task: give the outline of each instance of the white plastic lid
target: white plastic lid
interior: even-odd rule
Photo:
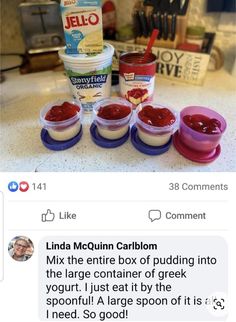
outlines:
[[[59,52],[58,52],[61,59],[66,62],[74,64],[83,63],[93,63],[102,62],[112,57],[114,53],[114,47],[111,45],[107,43],[104,43],[104,47],[103,52],[102,52],[98,54],[66,54],[65,49],[66,51],[66,47],[63,47],[65,48],[59,50]]]

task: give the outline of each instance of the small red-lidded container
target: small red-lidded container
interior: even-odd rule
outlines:
[[[144,54],[136,52],[131,52],[129,53],[125,53],[120,56],[119,63],[119,76],[120,92],[121,96],[129,101],[135,106],[141,103],[151,101],[153,98],[155,82],[156,64],[156,56],[150,52],[147,61],[144,62]]]
[[[199,106],[188,106],[183,109],[180,114],[180,123],[179,130],[175,133],[173,143],[178,152],[188,159],[195,162],[204,163],[209,163],[214,161],[220,155],[221,151],[220,141],[226,129],[227,125],[226,121],[220,114],[213,110],[207,107]]]
[[[183,109],[180,114],[180,119],[179,138],[189,149],[200,152],[204,153],[208,153],[214,150],[218,146],[227,126],[225,119],[220,114],[213,110],[209,108],[200,106],[188,106]],[[186,120],[191,116],[193,120],[191,121],[196,128],[190,126]],[[215,122],[219,122],[219,131],[214,131],[212,134],[210,130],[212,127],[214,130],[217,129]],[[208,119],[209,125],[205,124],[206,120],[204,119]],[[206,131],[205,132],[200,129],[205,127]],[[194,117],[198,119],[194,123]],[[210,124],[212,120],[214,124]]]

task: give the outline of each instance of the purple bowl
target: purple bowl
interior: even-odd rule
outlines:
[[[208,108],[199,106],[190,106],[183,109],[180,114],[180,120],[179,137],[182,142],[188,147],[193,150],[203,152],[209,152],[213,150],[218,146],[222,136],[226,129],[227,125],[225,119],[221,115],[214,111]],[[184,123],[183,118],[186,115],[193,115],[195,114],[201,114],[210,118],[214,118],[221,122],[221,126],[220,128],[222,133],[218,134],[211,134],[201,133],[195,130],[194,130]]]

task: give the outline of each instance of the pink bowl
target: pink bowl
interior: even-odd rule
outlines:
[[[180,119],[179,138],[186,146],[193,150],[201,152],[209,152],[213,150],[218,146],[222,136],[226,129],[227,125],[225,119],[221,115],[214,111],[208,108],[199,106],[190,106],[183,109],[180,114]],[[195,130],[194,130],[184,123],[183,118],[186,115],[193,115],[196,114],[201,114],[206,116],[210,118],[214,118],[221,122],[221,134],[211,134],[201,133]]]

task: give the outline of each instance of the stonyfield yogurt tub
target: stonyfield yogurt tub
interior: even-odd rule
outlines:
[[[114,53],[114,47],[106,42],[104,46],[103,52],[99,54],[78,54],[70,55],[66,54],[65,49],[66,48],[59,50],[59,56],[63,61],[70,88],[72,94],[75,99],[79,99],[81,103],[84,110],[91,111],[95,102],[101,99],[110,97],[111,91],[112,58]]]
[[[121,98],[113,98],[109,99],[102,100],[96,103],[93,108],[94,122],[96,124],[99,135],[106,139],[111,140],[116,140],[121,138],[128,132],[129,128],[129,124],[131,119],[132,113],[132,104]]]
[[[136,112],[136,124],[139,138],[146,144],[150,146],[162,146],[168,143],[170,139],[172,134],[176,131],[178,127],[179,119],[177,112],[169,108],[151,102],[152,103],[147,103],[141,104],[137,107]]]
[[[120,56],[119,63],[119,74],[120,92],[121,96],[131,102],[135,106],[146,101],[151,101],[153,97],[154,91],[155,82],[156,64],[156,57],[153,53],[149,54],[147,61],[144,62],[144,53],[132,52],[130,53],[125,53]]]
[[[73,100],[74,101],[66,100],[58,100],[48,104],[41,110],[40,115],[40,121],[42,125],[48,132],[51,138],[57,141],[66,141],[71,139],[75,137],[79,133],[81,128],[82,108],[81,104],[77,101]]]

